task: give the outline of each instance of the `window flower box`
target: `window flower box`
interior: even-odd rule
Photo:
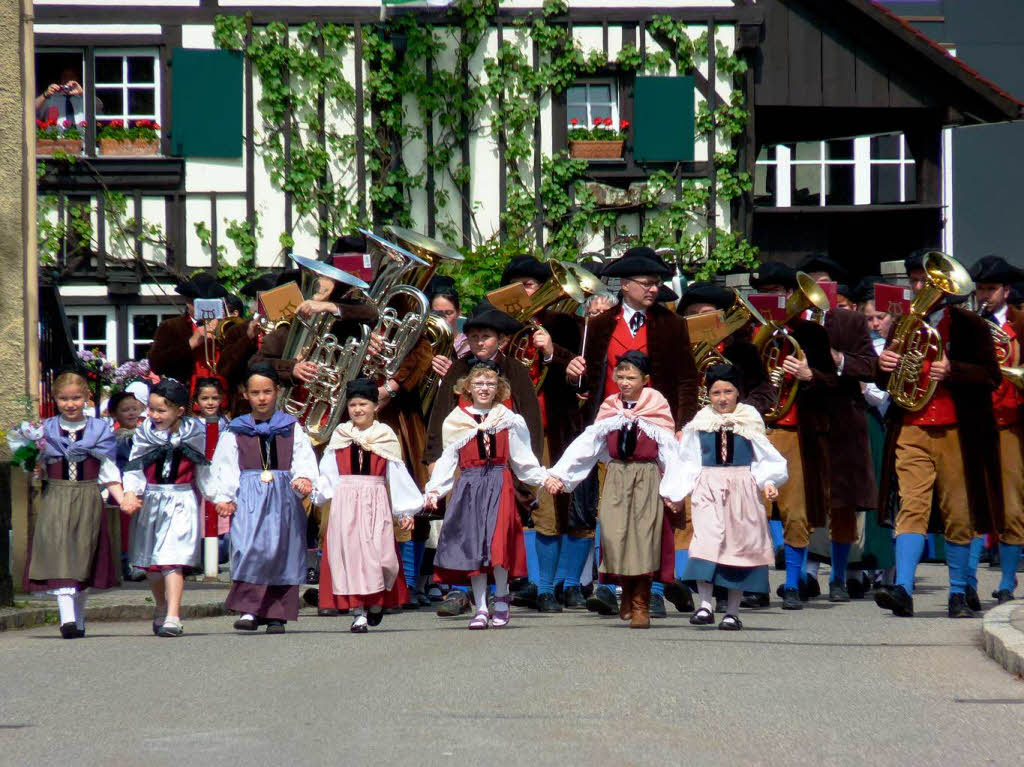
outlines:
[[[152,120],[140,120],[131,125],[119,119],[99,124],[97,135],[100,154],[106,156],[112,155],[129,156],[155,155],[159,153],[159,125]]]
[[[78,126],[73,125],[67,120],[58,121],[54,120],[48,121],[37,120],[37,130],[36,151],[37,155],[52,156],[58,153],[73,155],[79,155],[83,152],[82,137],[85,122]]]
[[[623,155],[623,151],[629,125],[628,121],[622,120],[618,130],[614,129],[611,118],[594,118],[594,127],[590,129],[578,127],[578,121],[573,118],[568,135],[568,142],[571,157],[582,159],[620,159]]]
[[[99,143],[99,154],[104,156],[113,155],[132,155],[136,156],[143,155],[154,155],[159,153],[159,141],[155,139],[120,139],[100,138]]]
[[[572,158],[587,159],[621,159],[623,152],[624,140],[571,140],[569,144],[570,154]]]

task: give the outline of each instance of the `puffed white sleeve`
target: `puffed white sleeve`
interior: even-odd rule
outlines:
[[[512,472],[521,481],[532,486],[542,485],[549,473],[539,462],[532,450],[529,431],[524,422],[516,419],[508,430],[509,434],[509,461]]]
[[[676,455],[675,462],[666,466],[665,474],[662,478],[662,487],[660,491],[664,497],[678,502],[691,494],[700,474],[700,435],[693,429],[684,429],[682,435],[676,445]]]
[[[443,497],[452,489],[458,462],[458,451],[453,449],[445,449],[434,465],[431,476],[424,489],[424,494],[436,493],[438,497]]]
[[[549,474],[562,481],[566,491],[571,491],[588,476],[593,467],[599,462],[607,462],[609,458],[607,447],[606,435],[592,425],[586,429],[571,442],[555,465],[549,470]]]
[[[301,428],[294,428],[294,433],[291,469],[291,477],[293,481],[300,478],[308,479],[315,484],[319,474],[316,457],[309,437]]]
[[[412,516],[423,508],[424,502],[423,496],[409,472],[404,462],[388,460],[386,468],[386,475],[390,496],[393,516],[397,518]]]
[[[240,472],[238,462],[238,450],[235,434],[229,431],[221,434],[210,466],[211,483],[207,490],[207,497],[215,503],[228,503],[234,501],[238,493],[240,481]]]
[[[123,472],[122,483],[124,493],[131,493],[138,497],[142,495],[145,491],[147,486],[145,475],[142,469],[128,470]],[[141,453],[140,445],[133,443],[129,457],[129,461],[136,459]]]
[[[103,457],[101,460],[97,481],[100,485],[105,486],[122,482],[121,472],[118,468],[116,462],[108,457]]]
[[[340,480],[340,476],[337,465],[336,450],[332,449],[326,449],[319,465],[319,474],[316,480],[311,497],[313,503],[319,505],[332,500],[335,488]]]
[[[763,489],[766,484],[770,482],[778,488],[788,480],[788,471],[786,459],[780,453],[767,439],[763,438],[752,442],[754,457],[751,467],[751,472],[759,489]]]

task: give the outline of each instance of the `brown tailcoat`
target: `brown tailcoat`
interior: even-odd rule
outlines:
[[[964,467],[964,474],[972,522],[977,534],[1002,529],[1003,507],[998,440],[992,405],[992,393],[1002,380],[995,354],[993,340],[989,328],[977,314],[957,307],[948,307],[951,319],[947,355],[952,367],[947,381],[954,403]],[[893,402],[887,412],[887,430],[879,491],[878,520],[881,525],[892,527],[899,509],[899,490],[895,470],[895,453],[905,411]],[[886,389],[891,375],[879,370],[877,381],[879,388]]]
[[[193,334],[193,324],[189,314],[182,314],[163,321],[158,327],[148,355],[151,371],[162,377],[171,377],[188,386],[194,371],[193,351],[189,345],[189,340]]]

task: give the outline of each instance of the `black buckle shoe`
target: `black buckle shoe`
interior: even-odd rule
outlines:
[[[742,629],[742,623],[737,615],[726,614],[718,626],[719,630],[730,631],[738,631]]]
[[[966,595],[959,593],[954,593],[949,595],[948,604],[948,618],[973,618],[977,617],[976,612],[969,606]]]
[[[265,630],[266,634],[284,634],[286,630],[285,627],[285,621],[274,619],[270,619],[265,622],[266,628]]]
[[[600,615],[616,615],[618,612],[618,602],[614,590],[606,585],[598,585],[591,596],[586,599],[586,607],[588,611],[597,613]]]
[[[791,588],[784,588],[782,592],[782,610],[803,610],[803,604],[798,590]]]
[[[561,613],[563,609],[556,599],[554,593],[544,593],[537,596],[537,610],[542,613]]]
[[[233,627],[235,630],[244,631],[256,631],[258,623],[255,618],[248,619],[244,618],[239,618],[234,622]]]
[[[898,617],[914,617],[913,598],[902,585],[895,586],[881,586],[876,589],[874,594],[875,604],[882,608],[890,610]]]
[[[691,625],[711,625],[715,623],[714,615],[710,610],[704,607],[700,607],[694,614],[690,616],[689,621]]]
[[[76,624],[74,621],[66,623],[60,625],[60,632],[63,639],[70,639],[79,638],[79,632]]]
[[[385,614],[383,609],[374,610],[371,608],[366,611],[366,617],[368,625],[372,627],[379,625],[382,621],[384,614]]]
[[[665,594],[665,599],[672,603],[677,611],[683,613],[690,613],[694,610],[694,605],[692,593],[687,585],[679,579],[676,579],[671,582],[665,584],[664,588]]]
[[[973,612],[981,612],[982,608],[977,590],[972,585],[967,585],[965,588],[965,598],[966,604]]]
[[[587,601],[583,594],[580,586],[570,586],[564,590],[564,595],[563,602],[565,610],[581,611],[587,609]]]
[[[841,603],[850,602],[851,596],[844,584],[833,580],[829,585],[829,602]]]

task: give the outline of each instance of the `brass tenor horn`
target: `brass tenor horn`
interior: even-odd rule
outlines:
[[[707,393],[706,380],[707,371],[715,364],[720,364],[728,362],[717,350],[717,345],[734,333],[753,321],[762,326],[767,324],[763,316],[734,288],[734,303],[723,314],[723,322],[716,337],[703,339],[691,344],[691,352],[698,371],[698,401],[702,406],[711,403]]]
[[[783,322],[768,321],[756,333],[753,342],[758,349],[773,392],[774,405],[764,414],[764,421],[773,422],[783,417],[793,405],[799,388],[798,380],[784,372],[782,364],[786,358],[791,356],[797,359],[805,359],[805,354],[798,341],[788,332],[786,325],[795,317],[810,309],[814,319],[820,321],[829,307],[827,296],[820,286],[805,272],[796,272],[797,288],[786,302]]]

